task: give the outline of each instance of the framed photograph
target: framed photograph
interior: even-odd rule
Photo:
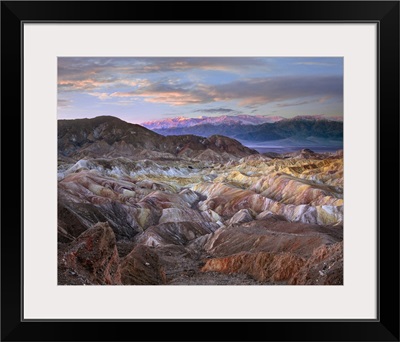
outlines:
[[[1,338],[5,341],[143,340],[148,341],[192,340],[361,341],[399,341],[399,223],[398,218],[399,134],[399,3],[374,1],[144,2],[131,1],[39,2],[2,1],[2,199]],[[167,327],[163,323],[190,323],[191,337],[173,328],[158,329],[149,323]],[[209,333],[212,322],[225,324]],[[17,192],[19,202],[7,197]]]

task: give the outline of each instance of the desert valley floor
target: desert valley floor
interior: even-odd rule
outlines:
[[[162,136],[138,125],[129,124],[111,116],[84,120],[59,120],[58,128],[58,284],[63,285],[300,285],[343,285],[343,151],[319,153],[306,149],[284,154],[268,153],[261,154],[227,137],[215,135],[207,138],[192,135]]]

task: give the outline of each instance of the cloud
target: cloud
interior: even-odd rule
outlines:
[[[147,80],[143,79],[144,74],[162,75],[164,73],[186,72],[190,70],[209,70],[239,72],[254,68],[261,70],[269,68],[269,64],[265,59],[248,57],[181,57],[128,58],[122,57],[110,58],[106,57],[90,58],[60,57],[58,60],[58,85],[60,91],[70,91],[99,90],[100,87],[109,88],[121,86],[135,86],[139,87],[146,86]],[[168,81],[174,83],[170,76]]]
[[[136,102],[133,100],[123,100],[121,101],[106,101],[102,102],[102,105],[122,106],[130,106],[134,104]]]
[[[128,98],[133,97],[137,95],[137,93],[133,91],[129,92],[115,92],[110,94],[109,96],[112,97],[126,97]]]
[[[110,79],[95,79],[92,77],[87,79],[77,80],[59,80],[58,83],[59,91],[64,92],[78,91],[79,92],[104,89],[109,89],[121,87],[138,87],[138,88],[146,86],[150,84],[148,80],[144,79],[130,79],[132,80],[124,79]]]
[[[314,101],[322,102],[331,99],[342,102],[343,92],[343,80],[342,75],[320,75],[276,76],[245,78],[244,75],[268,75],[267,71],[273,64],[274,59],[245,57],[167,57],[141,58],[115,57],[78,58],[64,57],[58,59],[58,89],[60,94],[67,92],[85,93],[102,101],[112,99],[116,102],[127,103],[138,99],[150,103],[157,103],[178,106],[208,104],[219,102],[228,102],[234,106],[243,106],[251,110],[269,103],[276,103],[277,107],[299,106]],[[202,77],[189,77],[191,70],[201,70],[228,71],[236,73],[235,77],[229,76],[226,80],[236,79],[239,74],[241,79],[220,84],[210,83],[206,84]],[[197,111],[212,113],[233,113],[232,109],[219,107],[206,109]],[[334,65],[328,61],[305,61],[292,63],[300,65]],[[246,70],[251,70],[251,73],[245,73]]]
[[[302,105],[311,103],[316,102],[315,100],[313,101],[305,101],[290,103],[278,103],[277,102],[276,107],[284,108],[282,107],[299,106],[301,106]]]
[[[143,87],[151,85],[150,81],[149,81],[146,79],[135,78],[130,80],[126,79],[118,80],[108,84],[115,87],[122,86],[141,87]]]
[[[142,86],[126,92],[120,91],[110,93],[94,92],[88,94],[99,97],[99,99],[116,98],[140,98],[147,102],[154,103],[162,103],[174,106],[178,106],[211,103],[221,101],[234,101],[239,103],[239,105],[252,109],[257,106],[275,102],[290,101],[297,101],[294,105],[301,105],[311,101],[315,101],[316,96],[322,102],[331,99],[342,100],[343,92],[343,84],[342,77],[338,76],[287,76],[285,77],[263,78],[256,78],[248,79],[217,85],[193,84],[188,83],[180,84],[167,84],[160,82],[151,83],[147,82]],[[223,108],[209,109],[213,112],[226,112],[230,109]],[[290,103],[278,103],[278,107],[290,106]]]
[[[232,109],[226,108],[213,108],[209,109],[202,109],[196,110],[193,112],[217,113],[228,113],[237,112],[237,111]]]
[[[93,79],[86,79],[84,80],[62,80],[58,82],[58,84],[59,90],[64,91],[82,91],[93,90],[97,88],[101,87],[108,83],[109,82],[103,81],[97,81]]]
[[[109,73],[140,74],[165,72],[174,71],[186,71],[191,69],[210,70],[228,70],[247,69],[256,67],[269,69],[270,65],[268,59],[256,57],[137,57],[115,57],[111,58],[107,57],[100,57],[92,58],[84,57],[80,58],[76,57],[60,57],[58,60],[58,74],[60,79],[80,79],[89,75],[99,75],[105,73]]]
[[[249,104],[244,106],[242,106],[248,109],[252,109],[257,110],[260,106],[260,104]]]
[[[179,85],[167,84],[157,82],[128,92],[115,92],[108,95],[111,97],[131,98],[132,97],[141,97],[144,101],[152,103],[163,103],[175,106],[178,106],[192,104],[196,104],[212,102],[213,100],[211,95],[209,95],[207,86],[199,85],[195,86],[187,83]]]
[[[293,64],[298,65],[316,66],[332,66],[336,65],[334,63],[320,62],[314,62],[310,61],[308,62],[297,62]]]
[[[59,98],[57,102],[57,106],[60,107],[70,107],[72,102],[71,100],[67,99],[61,99]]]
[[[333,97],[329,95],[325,95],[327,96],[324,96],[318,100],[318,103],[324,103],[328,100],[332,98]]]
[[[93,96],[94,96],[101,100],[106,100],[111,98],[111,97],[108,93],[104,92],[90,92],[86,94]]]
[[[178,92],[167,92],[160,94],[145,93],[141,95],[145,97],[145,102],[156,103],[162,103],[171,105],[176,106],[180,106],[205,103],[212,101],[204,97],[198,96],[195,94],[186,93]]]
[[[342,77],[338,76],[287,76],[285,77],[265,78],[251,79],[238,81],[214,87],[213,92],[215,101],[225,101],[238,99],[240,105],[253,105],[304,98],[317,97],[329,97],[341,99],[343,95],[343,86]]]

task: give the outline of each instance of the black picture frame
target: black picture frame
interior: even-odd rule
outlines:
[[[121,1],[1,1],[1,158],[2,164],[1,175],[1,341],[119,341],[132,340],[155,341],[303,341],[399,341],[399,203],[398,199],[399,179],[399,1],[257,1],[253,2],[227,1],[157,2]],[[63,21],[82,22],[214,22],[346,22],[350,23],[377,22],[379,31],[378,44],[378,166],[378,265],[378,319],[372,320],[233,320],[149,320],[124,321],[74,320],[69,321],[51,320],[24,321],[22,315],[22,247],[23,193],[23,175],[22,152],[23,124],[21,88],[23,73],[21,63],[22,32],[23,22],[59,22]],[[181,323],[191,324],[185,328]]]

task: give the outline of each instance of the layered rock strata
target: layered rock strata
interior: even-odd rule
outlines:
[[[70,285],[241,285],[283,284],[288,285],[339,285],[343,283],[343,152],[318,154],[308,150],[285,154],[268,153],[259,154],[234,140],[219,136],[204,138],[193,136],[163,137],[142,127],[103,117],[71,124],[66,121],[59,122],[58,210],[58,283]]]

